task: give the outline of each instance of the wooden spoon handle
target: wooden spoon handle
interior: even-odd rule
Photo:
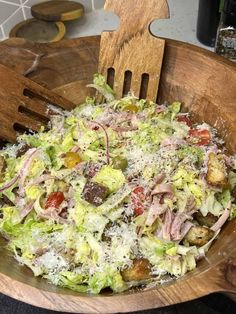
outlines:
[[[132,80],[129,88],[134,92],[136,96],[140,95],[142,80],[142,75],[147,73],[149,81],[146,94],[142,96],[155,101],[157,93],[164,50],[164,40],[156,38],[150,34],[149,26],[154,19],[164,19],[169,17],[169,12],[168,5],[166,0],[139,0],[135,1],[131,0],[106,0],[104,8],[117,14],[120,18],[120,26],[116,31],[110,32],[102,32],[101,41],[99,63],[99,72],[106,76],[109,69],[113,68],[115,72],[115,82],[114,87],[118,98],[122,96],[124,89],[123,83],[125,79],[124,73],[129,70],[132,74]]]

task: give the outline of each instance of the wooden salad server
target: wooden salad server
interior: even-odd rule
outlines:
[[[117,31],[111,32],[103,32],[101,40],[101,46],[98,71],[106,76],[108,81],[113,87],[118,98],[126,94],[131,90],[137,96],[151,100],[156,101],[164,50],[165,41],[154,37],[150,34],[149,27],[150,23],[155,19],[168,18],[169,14],[168,6],[166,0],[139,0],[135,1],[129,0],[107,0],[104,8],[113,11],[121,18],[120,26]],[[71,109],[75,106],[71,102],[57,95],[41,86],[9,69],[0,64],[0,102],[1,138],[13,142],[16,140],[17,132],[28,129],[38,131],[41,125],[48,121],[49,114],[47,104],[53,104],[65,109]]]
[[[15,142],[16,140],[17,132],[29,129],[33,131],[38,131],[41,125],[47,123],[49,119],[49,109],[47,105],[49,104],[57,106],[61,108],[71,110],[74,106],[74,104],[68,100],[43,87],[29,79],[2,65],[0,65],[0,118],[1,138],[10,142]]]
[[[116,31],[108,32],[103,32],[101,37],[99,63],[99,67],[98,71],[106,77],[108,84],[112,85],[118,99],[125,95],[130,91],[134,93],[135,96],[156,102],[157,96],[163,57],[164,53],[165,41],[151,35],[149,28],[152,21],[156,19],[164,19],[169,18],[169,8],[166,0],[139,0],[135,1],[131,0],[106,0],[104,8],[106,10],[112,11],[120,17],[120,26]]]

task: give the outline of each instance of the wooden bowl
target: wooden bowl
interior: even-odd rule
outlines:
[[[104,313],[127,312],[160,307],[190,300],[215,292],[222,292],[232,296],[236,293],[236,221],[234,220],[226,224],[221,233],[218,240],[213,244],[206,259],[200,261],[196,270],[189,273],[179,280],[168,283],[157,288],[144,291],[128,292],[121,294],[92,296],[80,294],[67,289],[63,289],[53,286],[43,279],[33,277],[31,271],[25,267],[19,266],[4,248],[4,240],[1,241],[0,276],[0,292],[22,301],[52,310],[85,313]],[[192,112],[195,121],[204,121],[217,128],[221,136],[225,139],[227,148],[231,152],[236,152],[236,65],[210,52],[192,45],[166,39],[166,46],[159,93],[158,102],[178,100],[184,103],[184,109]],[[84,95],[88,93],[85,86],[92,78],[92,74],[97,71],[97,65],[100,37],[91,37],[65,41],[53,44],[39,45],[36,48],[46,55],[41,58],[38,68],[30,74],[30,78],[50,88],[56,88],[57,92],[79,103],[84,100]],[[30,43],[23,41],[18,45],[18,50],[31,49],[35,52],[35,47]],[[12,45],[8,43],[5,47],[5,52],[8,48]],[[52,57],[56,50],[58,53],[54,59]],[[22,64],[18,71],[23,72]],[[62,60],[68,61],[63,64]]]

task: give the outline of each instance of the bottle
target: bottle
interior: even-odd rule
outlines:
[[[218,25],[219,25],[220,17],[219,6],[220,8],[220,0],[199,0],[198,18],[197,21],[197,37],[199,41],[203,44],[212,47],[216,46],[215,45],[215,43]]]
[[[224,6],[222,14],[220,23],[217,34],[217,38],[215,50],[216,53],[225,57],[231,60],[232,61],[236,62],[236,0],[224,0]]]

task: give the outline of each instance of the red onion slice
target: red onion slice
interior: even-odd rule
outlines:
[[[17,181],[19,178],[19,174],[17,174],[14,178],[0,188],[0,193],[8,189],[14,185]]]
[[[28,157],[25,162],[24,162],[22,167],[19,172],[19,195],[23,195],[24,193],[24,188],[23,186],[28,173],[29,168],[32,161],[35,155],[35,154],[39,152],[39,150],[35,148],[34,148],[27,150],[26,156]]]
[[[21,219],[25,218],[31,211],[33,209],[34,203],[36,201],[32,200],[34,201],[30,201],[20,212],[20,215]]]
[[[174,196],[174,191],[172,185],[168,183],[167,184],[163,183],[164,184],[159,184],[155,187],[151,193],[151,195],[162,194],[168,194],[168,195],[170,198]]]
[[[109,145],[109,138],[107,132],[105,128],[101,123],[94,121],[88,121],[91,123],[96,125],[101,128],[104,132],[105,136],[105,140],[106,154],[107,162],[108,166],[110,164],[110,160]]]

